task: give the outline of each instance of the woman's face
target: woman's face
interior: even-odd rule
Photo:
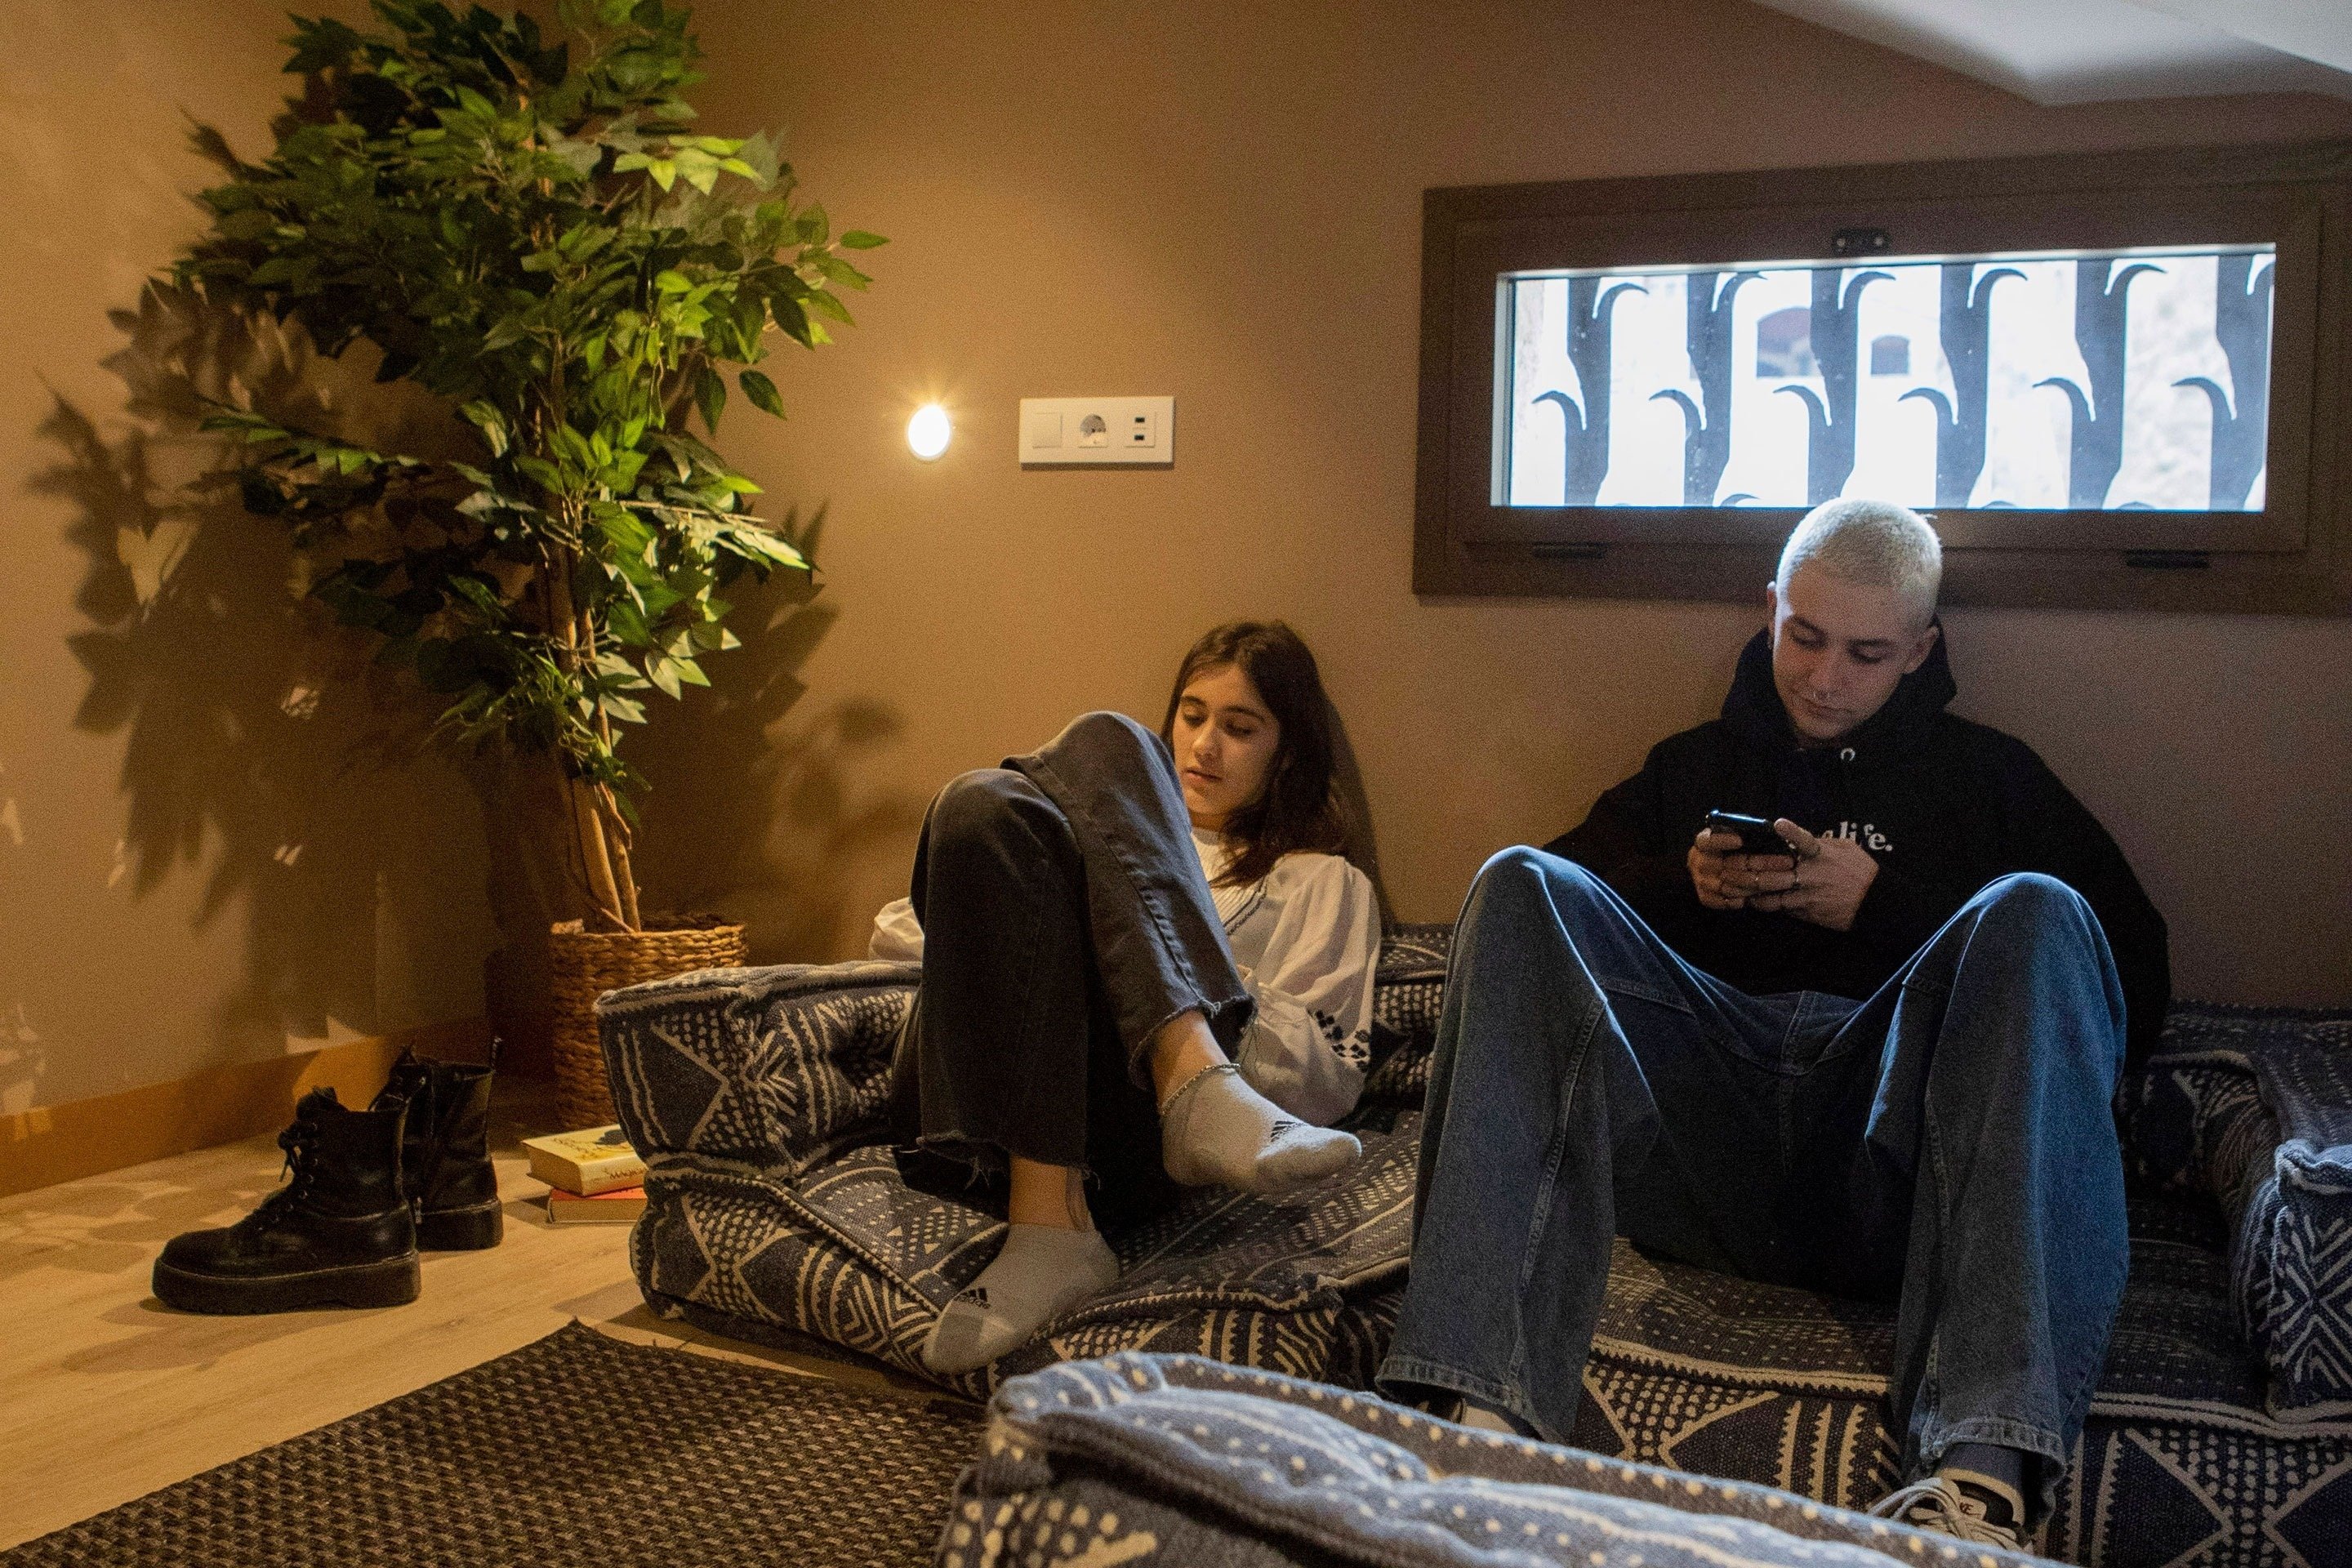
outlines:
[[[1263,791],[1280,741],[1280,727],[1252,681],[1237,664],[1212,666],[1195,674],[1181,693],[1170,735],[1185,802],[1193,826],[1208,832],[1221,832],[1233,815],[1255,803]]]

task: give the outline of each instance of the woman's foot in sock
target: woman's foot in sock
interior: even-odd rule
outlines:
[[[1290,1116],[1249,1086],[1234,1065],[1225,1062],[1196,1073],[1161,1106],[1163,1163],[1170,1176],[1182,1185],[1221,1185],[1263,1195],[1276,1195],[1312,1184],[1348,1167],[1360,1156],[1361,1145],[1353,1135],[1309,1124]]]
[[[1078,1301],[1116,1281],[1119,1270],[1116,1257],[1096,1230],[1014,1223],[995,1259],[944,1310],[921,1349],[921,1361],[933,1372],[950,1375],[972,1371],[1026,1342],[1039,1329]]]

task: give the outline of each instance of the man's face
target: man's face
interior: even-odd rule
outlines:
[[[1795,571],[1783,594],[1777,584],[1767,587],[1775,688],[1801,745],[1832,743],[1874,716],[1890,698],[1901,678],[1919,667],[1933,647],[1938,631],[1931,625],[1921,626],[1916,608],[1895,588],[1855,583],[1810,563]]]

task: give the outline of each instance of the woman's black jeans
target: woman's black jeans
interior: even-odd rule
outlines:
[[[1255,1008],[1234,963],[1196,853],[1173,760],[1160,738],[1122,714],[1083,714],[1039,752],[957,777],[932,801],[919,846],[909,896],[924,932],[923,975],[894,1061],[891,1117],[902,1173],[911,1185],[964,1197],[976,1179],[993,1186],[1010,1155],[1089,1173],[1097,1223],[1114,1226],[1162,1209],[1177,1194],[1163,1168],[1147,1047],[1161,1025],[1197,1008],[1221,1044],[1232,1050]]]

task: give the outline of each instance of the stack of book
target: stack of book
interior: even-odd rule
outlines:
[[[646,1168],[617,1125],[523,1140],[532,1176],[548,1184],[547,1205],[550,1224],[631,1224],[646,1210],[643,1182]]]

